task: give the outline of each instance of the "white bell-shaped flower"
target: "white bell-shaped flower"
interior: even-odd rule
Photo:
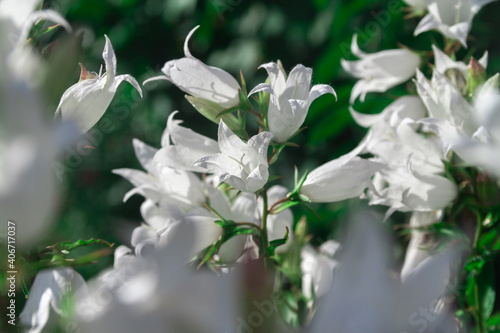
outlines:
[[[67,89],[62,96],[56,111],[56,115],[61,113],[63,119],[69,118],[74,120],[79,126],[82,133],[86,132],[95,125],[104,114],[106,110],[109,106],[115,94],[118,87],[123,80],[128,81],[139,93],[142,98],[142,91],[135,78],[128,74],[116,76],[116,59],[114,51],[109,38],[105,35],[106,43],[102,55],[106,65],[106,73],[102,75],[98,75],[88,72],[81,64],[82,70],[79,82]]]
[[[312,69],[301,65],[294,67],[286,79],[285,74],[277,63],[271,62],[260,66],[259,68],[265,68],[268,73],[270,84],[264,83],[257,85],[249,94],[249,96],[260,91],[266,91],[271,94],[267,118],[269,130],[273,135],[274,142],[284,143],[297,132],[305,120],[309,107],[314,100],[324,94],[328,93],[333,94],[336,98],[336,94],[331,86],[323,84],[315,85],[311,88]]]
[[[163,75],[153,77],[145,81],[143,84],[156,80],[166,80],[170,81],[183,91],[192,96],[202,98],[228,108],[239,104],[239,97],[238,90],[241,89],[237,81],[228,73],[220,68],[209,66],[192,56],[188,46],[189,39],[200,26],[197,26],[190,31],[185,40],[184,47],[185,57],[166,62],[162,69]]]
[[[471,24],[474,17],[481,8],[494,0],[439,0],[434,2],[429,1],[427,8],[429,12],[419,23],[415,30],[414,34],[418,35],[423,32],[431,30],[437,30],[448,38],[457,40],[465,47],[467,47],[466,39],[471,27]]]
[[[229,129],[222,120],[219,125],[218,138],[220,153],[204,157],[194,162],[194,166],[202,167],[219,176],[221,182],[225,182],[232,186],[236,189],[245,192],[254,192],[262,188],[267,182],[269,176],[268,169],[267,152],[269,143],[273,135],[268,132],[262,132],[252,137],[246,144]]]
[[[351,49],[352,53],[361,59],[356,61],[347,61],[341,58],[341,64],[345,71],[360,80],[355,84],[352,90],[350,100],[351,105],[359,95],[362,102],[368,92],[384,92],[393,87],[408,80],[413,77],[416,69],[420,63],[420,59],[418,55],[406,49],[387,50],[371,54],[368,54],[360,50],[357,41],[357,36],[355,33],[352,40]]]

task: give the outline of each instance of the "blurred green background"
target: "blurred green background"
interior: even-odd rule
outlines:
[[[339,1],[317,0],[311,1],[185,0],[45,0],[44,6],[59,11],[83,37],[83,47],[79,60],[88,70],[99,71],[105,34],[110,38],[117,56],[117,74],[131,74],[141,83],[147,78],[158,74],[166,61],[182,57],[184,37],[196,25],[202,25],[191,40],[190,48],[193,55],[210,65],[221,67],[235,76],[242,70],[249,89],[266,79],[266,71],[257,69],[260,64],[280,59],[288,72],[298,63],[313,68],[313,84],[323,83],[332,85],[338,95],[338,101],[331,95],[322,96],[312,104],[305,124],[308,128],[293,140],[300,148],[287,148],[271,170],[271,174],[285,176],[282,184],[289,185],[293,178],[293,165],[302,173],[345,153],[356,146],[365,133],[352,119],[348,111],[349,94],[355,81],[340,68],[340,58],[354,59],[349,49],[353,33],[357,32],[362,50],[373,52],[405,45],[417,50],[430,51],[431,42],[443,46],[442,36],[431,31],[413,38],[413,32],[419,18],[404,20],[406,6],[402,1],[360,0]],[[85,157],[69,147],[64,153],[61,162],[64,193],[51,237],[42,241],[40,247],[59,241],[73,241],[95,237],[127,245],[132,231],[141,221],[139,208],[144,198],[136,195],[123,204],[123,196],[132,186],[125,180],[111,173],[116,168],[141,168],[133,153],[132,139],[137,138],[157,148],[168,117],[173,110],[181,110],[177,118],[184,120],[184,125],[210,137],[216,137],[217,126],[200,116],[184,98],[184,93],[167,81],[145,86],[143,100],[128,83],[121,86],[105,115],[95,127],[101,135],[92,137],[95,149],[83,149]],[[489,75],[500,70],[500,45],[495,43],[500,3],[496,2],[487,6],[476,16],[471,33],[470,49],[460,51],[458,59],[470,55],[479,57],[486,48],[490,53]],[[300,208],[294,211],[295,219],[307,214],[311,232],[315,234],[314,242],[319,243],[341,224],[348,211],[361,207],[365,204],[356,199],[340,203],[312,206],[324,219],[320,220],[308,211]],[[356,102],[355,109],[367,113],[377,113],[398,96],[415,90],[410,82],[392,89],[384,94],[369,94],[365,103]],[[87,278],[113,263],[111,255],[94,265],[82,267],[78,270]],[[75,66],[68,86],[78,81],[79,67]]]

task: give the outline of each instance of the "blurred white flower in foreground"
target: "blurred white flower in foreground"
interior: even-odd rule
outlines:
[[[333,277],[333,285],[320,304],[308,332],[331,332],[333,327],[338,332],[348,333],[367,332],[376,333],[399,332],[452,332],[456,327],[451,315],[437,309],[437,303],[450,301],[445,292],[454,287],[449,284],[453,279],[450,272],[456,255],[449,250],[431,257],[421,263],[404,281],[400,281],[399,275],[390,272],[391,260],[390,242],[373,219],[361,214],[353,224],[346,240],[342,243],[343,251]]]
[[[426,0],[404,0],[404,2],[405,2],[411,6],[421,11],[425,10],[427,7],[427,5]]]
[[[109,332],[135,333],[140,332],[156,333],[171,332],[204,332],[209,333],[236,332],[237,314],[241,306],[236,274],[232,273],[219,276],[209,270],[197,270],[186,264],[189,253],[193,252],[194,240],[191,236],[193,230],[191,225],[182,225],[175,231],[171,241],[166,246],[157,248],[155,252],[147,258],[138,258],[125,254],[126,258],[117,261],[115,268],[88,282],[89,296],[77,298],[75,305],[76,321],[74,325],[84,333]]]
[[[351,92],[350,103],[353,104],[357,97],[361,95],[360,100],[363,102],[367,93],[372,92],[383,92],[397,85],[406,81],[414,76],[416,70],[420,63],[420,59],[418,55],[411,51],[406,49],[387,50],[371,54],[368,54],[360,50],[357,41],[357,34],[354,34],[352,39],[351,50],[353,54],[362,59],[355,61],[347,61],[341,58],[341,64],[345,71],[360,80],[355,84]]]
[[[109,39],[105,34],[105,46],[102,54],[106,67],[106,73],[102,75],[88,72],[82,64],[81,69],[80,81],[67,89],[62,96],[56,111],[56,115],[61,113],[63,119],[73,119],[78,125],[82,133],[85,133],[96,124],[103,115],[110,104],[120,83],[125,80],[131,84],[139,93],[142,98],[142,91],[135,78],[128,74],[116,76],[116,59],[114,51]]]
[[[43,65],[44,61],[33,52],[30,45],[27,41],[30,32],[34,24],[43,19],[56,23],[63,27],[67,32],[71,33],[72,29],[69,23],[58,13],[51,9],[37,10],[42,8],[42,0],[2,0],[0,3],[0,30],[5,39],[1,46],[6,55],[5,61],[12,76],[25,80],[29,86],[35,86],[37,82],[37,74],[39,74]]]
[[[318,250],[314,249],[310,244],[306,244],[302,249],[301,254],[302,289],[302,291],[308,299],[316,299],[321,297],[328,291],[331,286],[333,278],[333,271],[338,263],[333,257],[341,245],[332,239],[322,244]]]
[[[48,231],[56,208],[59,191],[51,165],[60,150],[75,139],[75,128],[68,122],[61,123],[60,126],[51,126],[43,120],[44,108],[43,100],[39,96],[32,82],[36,79],[37,72],[25,72],[21,74],[12,70],[9,60],[12,56],[11,49],[8,44],[7,36],[2,33],[6,22],[0,19],[0,78],[0,143],[0,220],[17,222],[16,241],[20,246],[28,246],[42,239]],[[27,46],[19,49],[33,56]],[[6,1],[1,5],[12,5],[12,2]],[[0,233],[5,234],[8,229],[3,229]]]
[[[229,129],[222,120],[219,125],[218,136],[218,141],[220,152],[221,153],[204,157],[194,162],[194,165],[205,168],[219,176],[221,182],[225,182],[238,190],[245,192],[254,192],[262,188],[267,182],[269,175],[268,171],[267,152],[269,143],[273,135],[268,132],[262,132],[252,137],[245,143]]]
[[[26,329],[23,332],[33,333],[48,332],[57,327],[61,316],[67,317],[69,309],[64,307],[70,306],[70,301],[73,297],[78,298],[87,296],[87,286],[82,276],[70,267],[59,267],[61,268],[46,269],[39,272],[36,276],[30,290],[28,299],[20,315],[20,322],[22,327]]]
[[[282,70],[277,63],[271,62],[260,66],[259,68],[265,68],[268,73],[270,84],[264,83],[258,85],[250,91],[249,96],[257,92],[264,91],[271,93],[267,118],[269,130],[273,135],[273,141],[280,143],[284,143],[297,132],[305,120],[309,107],[314,100],[324,94],[328,93],[333,94],[336,98],[336,94],[331,86],[323,84],[315,85],[311,88],[312,69],[301,65],[294,67],[287,78]]]
[[[37,10],[38,8],[42,8],[42,0],[25,0],[21,1],[17,0],[2,0],[0,3],[0,20],[5,23],[2,28],[3,32],[8,38],[13,45],[19,44],[23,44],[27,37],[32,25],[40,19],[47,19],[61,25],[69,32],[72,30],[67,21],[58,13],[49,9],[41,10]]]
[[[466,39],[470,29],[473,18],[482,7],[495,0],[438,0],[432,2],[428,0],[427,8],[429,12],[419,23],[415,30],[414,35],[418,35],[423,32],[436,29],[447,38],[458,40],[464,47],[467,47]]]
[[[209,66],[192,56],[189,50],[188,43],[191,37],[200,26],[197,26],[190,31],[185,40],[184,47],[185,56],[186,57],[166,62],[162,69],[163,75],[148,79],[143,84],[156,80],[166,80],[170,81],[183,91],[194,97],[205,99],[226,108],[240,104],[238,90],[241,89],[237,81],[230,74],[223,70],[216,67]]]

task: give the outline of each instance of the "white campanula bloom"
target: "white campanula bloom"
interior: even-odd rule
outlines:
[[[136,155],[141,164],[147,172],[126,168],[116,169],[112,172],[119,175],[130,181],[135,187],[124,196],[124,202],[133,195],[138,194],[157,203],[164,203],[177,205],[185,209],[200,207],[206,198],[204,193],[205,189],[205,185],[197,176],[190,172],[159,165],[153,162],[153,158],[158,150],[145,144],[139,140],[134,139],[133,142]]]
[[[480,125],[477,131],[475,132],[470,140],[463,141],[457,146],[453,148],[465,161],[471,164],[479,166],[485,169],[500,179],[500,166],[498,162],[500,155],[500,92],[496,89],[489,87],[487,82],[476,98],[475,104],[477,111],[476,116]],[[498,73],[496,79],[498,81]]]
[[[431,82],[427,81],[421,73],[417,72],[417,90],[429,112],[430,118],[422,119],[420,123],[424,124],[426,130],[436,133],[441,143],[442,149],[446,155],[450,150],[454,150],[465,161],[473,165],[481,166],[497,175],[495,158],[498,154],[499,138],[495,137],[498,130],[495,120],[496,110],[498,104],[497,93],[492,88],[496,85],[497,77],[493,77],[484,84],[476,93],[471,104],[467,101],[449,80],[435,70]],[[483,65],[485,65],[483,56]]]
[[[300,191],[301,194],[306,196],[311,202],[334,202],[360,196],[367,187],[371,187],[371,178],[374,173],[382,169],[384,165],[380,163],[359,157],[358,155],[364,150],[367,140],[366,140],[351,152],[320,166],[309,173]]]
[[[447,38],[458,40],[464,47],[467,47],[466,39],[471,27],[471,24],[474,17],[481,8],[494,0],[439,0],[437,1],[428,1],[427,8],[429,12],[419,23],[414,33],[416,35],[429,30],[437,30]]]
[[[449,70],[457,70],[462,76],[464,81],[467,79],[467,75],[468,65],[461,61],[454,61],[446,54],[434,45],[432,45],[434,56],[435,70],[442,74],[446,75]],[[486,68],[488,64],[488,53],[489,52],[485,51],[482,57],[477,62],[484,68]]]
[[[82,69],[80,81],[67,89],[62,96],[56,111],[56,115],[61,113],[63,119],[73,119],[79,126],[82,133],[86,132],[96,124],[103,115],[110,104],[115,94],[118,87],[122,81],[127,81],[136,89],[142,97],[142,91],[135,78],[128,74],[116,76],[116,59],[114,51],[109,39],[105,34],[105,46],[102,54],[106,67],[106,73],[97,75],[89,72],[81,65]]]
[[[402,96],[390,104],[379,114],[364,114],[357,112],[350,106],[350,113],[357,124],[366,128],[370,128],[378,134],[372,134],[372,139],[376,139],[377,135],[383,134],[378,132],[387,131],[387,127],[395,128],[406,118],[408,118],[416,121],[425,117],[426,113],[425,107],[417,96]]]
[[[425,137],[417,132],[421,126],[418,121],[426,115],[425,107],[417,96],[404,96],[393,102],[379,114],[373,115],[361,114],[351,109],[351,113],[359,125],[370,128],[366,141],[366,150],[375,156],[374,160],[387,166],[375,173],[374,182],[374,188],[370,189],[370,204],[381,204],[391,207],[387,213],[388,217],[394,210],[409,211],[431,211],[447,206],[455,197],[457,191],[455,185],[445,178],[438,175],[444,171],[444,155],[439,142],[433,137]]]
[[[227,127],[222,120],[219,125],[218,135],[219,153],[201,158],[194,162],[194,166],[205,168],[210,172],[218,175],[221,182],[225,182],[240,191],[247,192],[254,192],[262,188],[267,182],[269,175],[268,169],[267,152],[269,143],[273,135],[268,132],[262,132],[252,137],[245,143]]]
[[[359,95],[362,102],[363,102],[367,93],[372,92],[384,92],[393,87],[408,80],[413,77],[416,69],[420,65],[420,60],[419,56],[410,50],[404,49],[387,50],[371,54],[361,51],[357,43],[357,35],[354,33],[351,46],[352,53],[361,59],[356,61],[347,61],[341,58],[341,64],[345,71],[360,80],[355,84],[351,93],[350,101],[351,105]]]
[[[169,116],[164,134],[162,138],[162,148],[156,154],[154,158],[154,162],[162,165],[182,170],[186,170],[200,172],[206,171],[206,169],[192,165],[195,161],[205,156],[215,154],[219,152],[219,147],[216,141],[208,137],[199,134],[191,130],[179,125],[183,122],[174,118],[178,111],[175,111]]]
[[[500,118],[498,110],[500,105],[500,94],[496,85],[498,78],[498,74],[486,82],[478,91],[474,99],[474,109],[467,128],[455,125],[450,120],[436,119],[425,119],[421,121],[432,131],[439,135],[445,150],[453,150],[467,163],[481,167],[485,169],[497,177],[500,177],[500,169],[497,162],[500,155]]]
[[[238,105],[240,103],[238,90],[241,89],[237,81],[228,73],[220,68],[209,66],[192,56],[188,46],[189,39],[200,26],[197,26],[190,31],[185,40],[184,47],[185,57],[166,62],[162,69],[163,75],[151,78],[145,81],[144,84],[154,80],[166,80],[170,81],[183,91],[192,96],[202,98],[208,100],[226,108]]]
[[[305,120],[309,107],[314,100],[324,94],[328,93],[333,94],[336,98],[336,92],[328,85],[322,84],[311,86],[312,69],[299,64],[291,70],[287,79],[286,75],[277,63],[271,62],[260,66],[259,68],[265,68],[269,76],[270,84],[264,83],[257,85],[249,94],[249,96],[257,92],[266,91],[271,93],[267,119],[269,130],[273,135],[273,141],[280,143],[284,143],[297,132]]]
[[[383,205],[391,207],[387,212],[386,217],[390,216],[395,211],[411,211],[428,212],[433,211],[447,207],[456,197],[458,192],[457,187],[452,181],[442,176],[430,173],[421,173],[411,166],[411,158],[407,158],[407,166],[389,167],[382,170],[375,175],[373,183],[375,188],[369,201],[370,205]]]
[[[474,109],[461,94],[459,90],[442,74],[435,69],[429,82],[421,72],[417,69],[417,76],[416,81],[417,91],[428,111],[430,117],[445,120],[449,122],[454,126],[471,134],[478,128],[474,118]]]
[[[433,138],[427,138],[416,132],[420,126],[415,122],[425,117],[427,112],[423,104],[418,96],[402,96],[389,105],[379,114],[362,114],[355,111],[351,108],[351,114],[357,123],[362,126],[370,128],[369,133],[369,139],[366,144],[366,150],[376,156],[377,161],[382,162],[388,166],[397,167],[403,165],[410,155],[412,159],[412,165],[421,172],[430,173],[439,173],[443,171],[444,166],[442,162],[443,154],[438,145]]]
[[[69,300],[73,297],[85,297],[87,294],[87,287],[84,279],[72,267],[55,268],[42,270],[36,276],[29,293],[29,297],[20,315],[20,323],[25,329],[23,332],[33,333],[46,332],[52,331],[58,324],[61,316],[68,317],[69,315],[64,308],[64,302]]]

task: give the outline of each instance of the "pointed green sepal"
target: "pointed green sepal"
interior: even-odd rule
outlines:
[[[287,209],[300,204],[302,203],[299,201],[285,201],[285,202],[275,207],[270,213],[271,214],[277,214]]]
[[[273,145],[273,150],[269,158],[268,159],[268,164],[271,165],[276,162],[281,152],[286,146],[287,145]]]
[[[247,96],[248,95],[246,82],[243,75],[241,68],[240,71],[240,76],[242,91],[245,96]]]
[[[206,118],[215,123],[219,124],[221,118],[227,126],[235,133],[241,131],[241,124],[235,116],[230,112],[239,108],[237,107],[226,109],[218,104],[213,102],[206,99],[186,95],[185,97],[196,110]]]

